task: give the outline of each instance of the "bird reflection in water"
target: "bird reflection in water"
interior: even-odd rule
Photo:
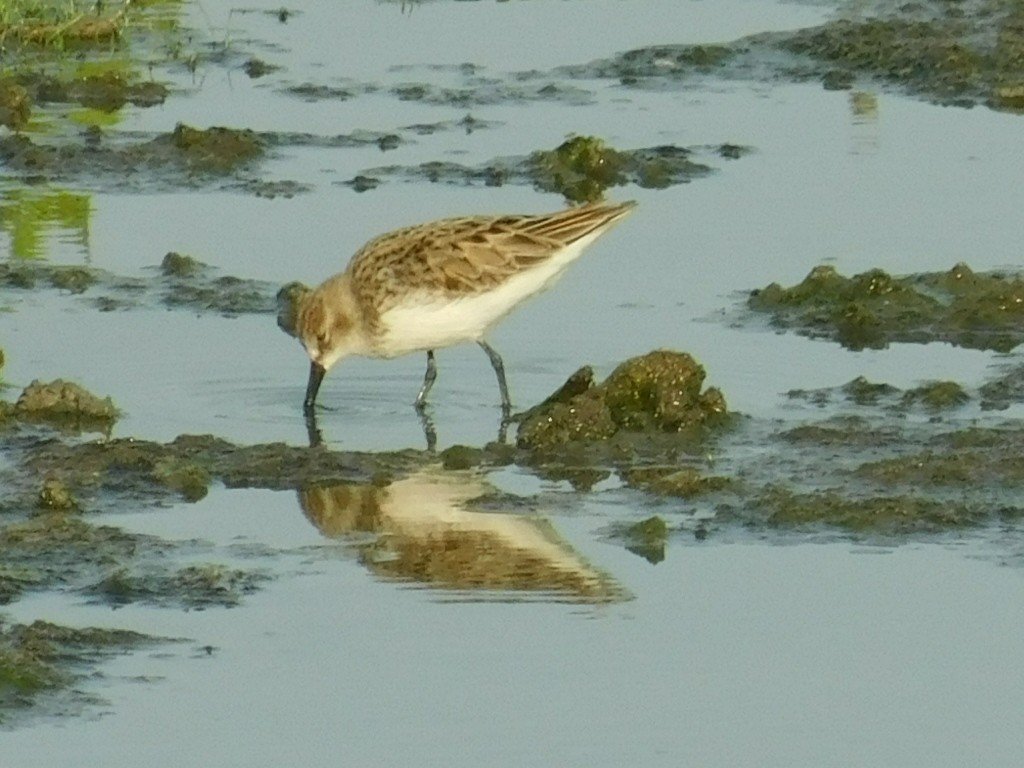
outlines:
[[[453,597],[472,600],[543,600],[604,603],[626,600],[630,595],[607,574],[589,564],[564,541],[548,521],[535,515],[472,511],[468,505],[475,499],[494,494],[496,490],[478,474],[434,469],[417,473],[387,485],[347,484],[306,488],[298,492],[303,513],[327,538],[352,538],[361,563],[380,578],[457,592]]]

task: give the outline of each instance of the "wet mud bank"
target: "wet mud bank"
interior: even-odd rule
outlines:
[[[661,45],[627,51],[609,59],[560,68],[565,75],[578,78],[611,77],[630,87],[641,87],[673,81],[688,82],[707,76],[786,82],[816,80],[832,90],[886,86],[942,104],[964,106],[983,105],[1002,111],[1023,112],[1024,104],[1024,13],[1017,4],[992,0],[953,3],[929,2],[897,5],[885,3],[840,5],[833,20],[819,26],[787,32],[757,34],[725,44]]]
[[[169,252],[156,264],[146,269],[149,274],[143,278],[118,275],[96,267],[57,265],[35,260],[16,260],[0,262],[0,302],[6,303],[19,298],[23,293],[50,289],[60,291],[100,311],[112,311],[160,307],[233,316],[245,314],[268,314],[276,311],[278,285],[221,274],[219,270],[191,256]]]

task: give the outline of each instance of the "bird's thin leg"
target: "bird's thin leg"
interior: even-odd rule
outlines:
[[[437,369],[433,350],[427,350],[427,368],[424,377],[424,381],[415,401],[415,406],[421,409],[425,404],[426,398],[436,379],[437,375]]]
[[[315,361],[311,363],[307,389],[303,404],[303,413],[308,416],[314,413],[315,401],[322,381],[326,373],[326,369]]]
[[[323,442],[322,434],[318,426],[315,410],[311,410],[305,414],[305,421],[307,429],[307,434],[309,442],[311,448],[315,448],[321,446]]]
[[[506,379],[503,361],[498,352],[494,349],[484,340],[479,340],[478,343],[487,354],[497,377],[500,391],[502,410],[506,417],[511,411],[511,406]]]
[[[424,433],[428,452],[435,452],[437,443],[437,434],[434,422],[429,412],[429,410],[423,407],[417,407],[417,412],[419,416]]]

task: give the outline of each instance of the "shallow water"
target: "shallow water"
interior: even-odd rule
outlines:
[[[553,520],[570,544],[630,587],[635,600],[601,605],[508,601],[466,602],[441,593],[376,581],[342,552],[326,548],[288,493],[217,493],[194,509],[130,520],[164,536],[206,534],[236,552],[254,541],[292,548],[270,566],[285,576],[235,610],[185,613],[130,606],[114,614],[49,597],[16,605],[14,616],[61,615],[68,622],[144,626],[151,632],[202,639],[177,648],[123,657],[103,668],[110,678],[98,691],[111,702],[99,720],[40,725],[4,735],[5,754],[18,756],[12,765],[96,764],[113,765],[273,765],[300,759],[307,764],[387,765],[414,760],[423,765],[618,765],[633,761],[666,766],[695,761],[707,765],[1014,765],[1020,750],[1019,606],[1024,590],[1019,568],[997,568],[966,541],[957,546],[852,547],[847,543],[789,546],[756,544],[673,546],[657,567],[593,537],[608,511],[591,502]],[[158,677],[155,683],[130,682],[137,676]],[[215,647],[208,659],[199,643]]]
[[[30,597],[8,608],[13,619],[121,626],[191,640],[104,664],[102,716],[39,722],[3,735],[3,765],[359,764],[492,765],[1017,765],[1024,742],[1020,545],[952,538],[890,546],[739,539],[736,543],[669,541],[666,559],[655,567],[606,538],[610,522],[687,513],[684,502],[655,502],[609,483],[586,495],[513,469],[489,478],[501,490],[531,498],[537,509],[488,510],[475,522],[540,547],[537,519],[555,531],[557,556],[614,584],[614,598],[588,604],[538,585],[537,590],[430,589],[370,567],[350,538],[325,538],[303,513],[297,494],[216,489],[199,504],[113,514],[107,522],[173,539],[205,541],[195,557],[266,569],[280,577],[236,608],[186,612],[133,605],[113,613],[72,595]],[[586,362],[603,374],[627,357],[663,346],[692,352],[734,409],[761,418],[789,418],[793,411],[782,392],[838,385],[859,375],[903,387],[941,377],[977,386],[1000,356],[936,344],[852,353],[830,343],[731,326],[731,314],[745,291],[775,281],[791,284],[823,261],[848,274],[876,266],[897,273],[944,270],[963,260],[977,270],[1014,265],[1019,255],[1022,155],[1017,116],[934,106],[887,93],[827,92],[818,85],[708,80],[651,89],[575,80],[586,104],[537,101],[449,106],[396,100],[386,88],[403,83],[465,84],[480,73],[506,83],[516,72],[549,71],[653,43],[709,42],[820,22],[831,10],[826,5],[757,3],[577,2],[425,3],[404,14],[397,3],[311,4],[283,25],[263,13],[232,13],[219,1],[189,7],[189,19],[210,38],[284,67],[257,81],[212,65],[177,74],[180,92],[160,108],[128,111],[119,131],[167,131],[177,121],[329,135],[472,117],[496,124],[474,132],[442,131],[391,150],[287,148],[270,161],[268,177],[311,184],[312,192],[271,200],[220,190],[128,193],[108,185],[88,191],[88,229],[55,226],[43,242],[46,259],[144,275],[170,250],[187,253],[230,274],[276,282],[317,281],[335,272],[368,237],[404,224],[458,213],[556,209],[562,200],[522,187],[474,188],[393,181],[361,195],[339,184],[372,167],[444,159],[470,164],[556,145],[572,132],[599,135],[615,147],[740,144],[756,151],[737,160],[716,159],[714,175],[668,190],[616,189],[612,198],[639,200],[638,212],[592,247],[555,289],[508,318],[491,339],[505,357],[514,401],[534,404]],[[125,409],[114,435],[167,440],[183,433],[211,433],[241,442],[306,442],[300,407],[308,364],[300,347],[261,315],[227,318],[160,309],[99,313],[70,296],[25,292],[4,317],[5,381],[21,388],[32,378],[71,377]],[[423,446],[424,436],[410,404],[424,372],[422,358],[344,362],[325,379],[320,427],[331,446],[363,451]],[[443,350],[432,409],[440,446],[493,440],[500,419],[493,373],[479,349]],[[303,84],[374,83],[383,90],[347,100],[304,101],[282,89]]]

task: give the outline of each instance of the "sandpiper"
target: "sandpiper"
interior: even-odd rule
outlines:
[[[311,416],[324,374],[341,359],[351,355],[390,358],[416,351],[427,351],[427,369],[414,405],[421,410],[437,375],[434,350],[465,342],[477,342],[487,354],[498,379],[503,412],[507,415],[511,408],[502,358],[485,340],[486,332],[520,303],[550,287],[588,245],[634,209],[635,201],[618,204],[589,204],[542,215],[498,215],[443,219],[397,230],[373,239],[355,254],[345,270],[311,290],[293,283],[279,291],[279,326],[300,340],[312,360],[303,411]]]

